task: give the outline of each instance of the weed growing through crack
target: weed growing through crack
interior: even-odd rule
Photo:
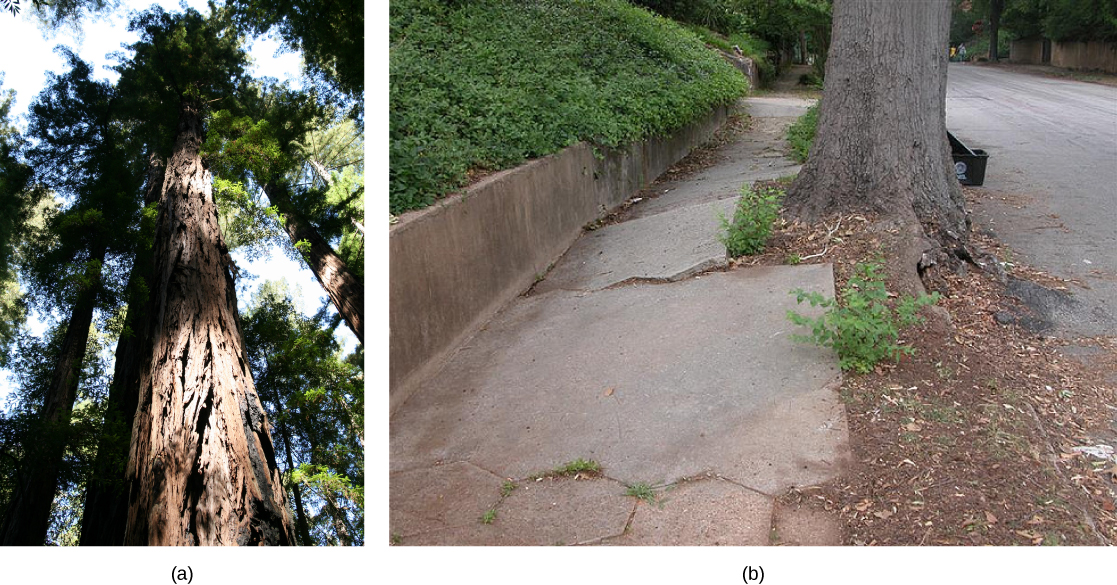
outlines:
[[[497,513],[496,508],[491,508],[484,513],[481,518],[481,523],[486,525],[491,524],[495,520]]]
[[[720,242],[725,245],[729,256],[736,257],[756,254],[763,250],[772,232],[773,225],[777,218],[781,199],[785,192],[781,189],[768,186],[743,187],[741,196],[736,205],[732,220],[727,219],[724,214],[719,214],[721,232],[718,236]]]
[[[654,505],[657,503],[657,495],[654,487],[648,483],[638,482],[628,486],[625,495],[642,500],[649,504]]]
[[[893,306],[888,301],[889,295],[885,288],[881,259],[858,264],[854,275],[842,290],[840,304],[836,299],[823,297],[820,293],[796,289],[790,292],[796,296],[798,304],[807,300],[812,307],[822,307],[828,310],[821,318],[813,319],[790,310],[787,316],[795,325],[811,327],[811,336],[793,335],[796,341],[812,342],[825,347],[831,347],[838,353],[841,369],[865,373],[872,371],[877,363],[885,359],[899,360],[900,355],[912,355],[915,349],[898,343],[900,330],[924,321],[918,312],[922,307],[933,304],[939,300],[938,292],[916,298],[906,294]]]
[[[513,492],[517,487],[514,481],[508,480],[502,484],[501,491],[501,499],[505,498]]]
[[[592,476],[599,474],[601,471],[601,466],[595,461],[578,458],[563,465],[553,470],[550,475],[557,476],[573,476],[577,475]]]
[[[396,533],[392,533],[390,536],[390,543],[393,545],[397,545],[401,544],[402,540],[402,536]]]

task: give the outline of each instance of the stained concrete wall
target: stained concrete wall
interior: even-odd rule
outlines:
[[[1010,61],[1015,63],[1030,64],[1041,64],[1043,53],[1043,39],[1019,39],[1011,41],[1010,56]]]
[[[636,193],[713,134],[726,120],[728,108],[719,108],[705,118],[665,138],[654,138],[596,157],[591,146],[582,142],[555,154],[488,177],[461,193],[447,198],[426,209],[405,213],[389,231],[390,407],[391,412],[417,390],[422,381],[440,367],[450,353],[489,320],[506,303],[529,288],[572,244],[585,226]]]
[[[1089,42],[1063,42],[1053,43],[1051,59],[1051,65],[1072,69],[1098,70],[1117,74],[1117,43],[1107,42],[1091,41]]]

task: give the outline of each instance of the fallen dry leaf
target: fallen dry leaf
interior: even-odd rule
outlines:
[[[997,517],[989,511],[985,511],[984,513],[987,523],[991,525],[997,523],[998,521]]]
[[[605,397],[612,396],[614,392],[615,388],[616,387],[610,387],[604,391],[603,396]]]

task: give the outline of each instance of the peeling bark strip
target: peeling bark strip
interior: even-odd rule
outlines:
[[[122,546],[127,522],[128,502],[125,469],[138,397],[143,358],[150,355],[150,332],[152,297],[140,298],[133,294],[129,299],[125,322],[133,334],[120,337],[116,350],[114,370],[107,403],[104,430],[99,443],[92,476],[87,484],[85,503],[81,524],[79,546]],[[160,202],[164,179],[164,162],[153,153],[149,158],[149,168],[145,183],[144,205]],[[140,250],[135,258],[129,280],[129,290],[140,282],[151,283],[153,270],[151,252]]]
[[[39,546],[45,544],[50,520],[50,511],[57,486],[58,477],[69,433],[71,416],[81,373],[81,367],[86,351],[91,323],[100,285],[100,275],[96,280],[80,292],[72,308],[58,359],[55,365],[50,384],[46,391],[41,413],[42,433],[34,445],[30,445],[22,463],[20,475],[0,530],[0,545]],[[107,249],[103,245],[93,253],[92,259],[103,263]]]
[[[335,252],[329,244],[307,220],[293,206],[283,186],[268,184],[264,189],[270,201],[284,217],[284,226],[293,244],[306,240],[310,245],[307,261],[337,310],[358,339],[363,345],[363,283],[350,272],[346,264]]]
[[[199,104],[183,102],[172,158],[168,160],[154,247],[153,317],[152,348],[149,365],[141,374],[139,401],[128,462],[129,506],[125,545],[293,545],[285,493],[275,459],[268,425],[248,369],[237,313],[234,284],[225,261],[227,250],[219,230],[217,212],[208,173],[199,154],[204,132]]]

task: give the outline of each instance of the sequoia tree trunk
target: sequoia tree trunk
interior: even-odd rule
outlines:
[[[266,416],[256,393],[243,346],[228,252],[221,235],[210,177],[199,153],[204,134],[200,103],[187,100],[182,105],[172,156],[167,163],[154,244],[154,264],[151,356],[140,376],[139,399],[128,462],[129,506],[125,540],[126,545],[285,545],[293,543],[291,524]]]
[[[99,273],[79,292],[73,305],[60,350],[49,385],[46,389],[40,419],[42,427],[35,440],[28,445],[21,467],[20,476],[0,529],[0,545],[41,546],[45,543],[50,521],[50,512],[56,491],[58,478],[69,435],[71,417],[89,337],[89,332],[101,282]],[[102,264],[107,250],[102,244],[92,255],[92,259]]]
[[[927,250],[937,245],[952,246],[967,239],[969,225],[962,192],[954,173],[945,125],[945,105],[951,1],[943,0],[912,2],[876,2],[869,0],[836,0],[833,7],[832,36],[816,137],[804,167],[788,191],[784,205],[790,213],[811,222],[838,212],[877,213],[882,220],[906,227],[899,263],[909,264],[912,274]]]
[[[141,249],[134,260],[128,287],[130,292],[125,324],[130,333],[119,338],[115,354],[115,365],[106,408],[105,420],[91,476],[86,487],[86,497],[81,523],[79,546],[118,546],[123,544],[127,520],[128,496],[125,472],[139,392],[139,386],[144,356],[150,356],[150,333],[152,298],[150,294],[137,293],[141,286],[152,283],[153,261],[151,249]],[[164,178],[164,163],[156,155],[150,155],[144,195],[145,205],[159,202]]]
[[[271,202],[284,217],[284,226],[293,245],[305,241],[310,244],[309,249],[305,251],[305,257],[319,282],[326,292],[337,310],[359,341],[363,344],[363,282],[354,275],[325,239],[318,232],[297,210],[290,200],[284,186],[269,183],[265,188],[265,192]]]

